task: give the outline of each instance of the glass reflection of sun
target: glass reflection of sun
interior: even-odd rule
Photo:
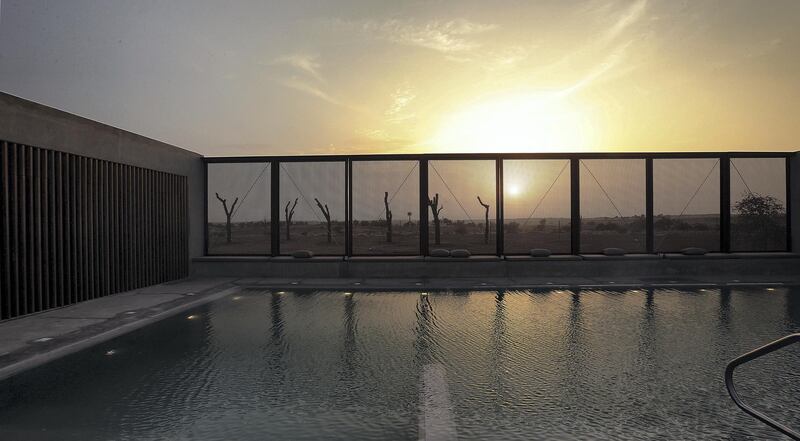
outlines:
[[[507,194],[510,196],[515,197],[520,195],[522,190],[518,184],[509,184],[507,187]]]
[[[502,96],[478,102],[445,118],[429,143],[433,147],[439,150],[459,152],[532,152],[573,150],[585,148],[587,143],[586,134],[586,121],[581,112],[562,95],[555,93],[548,94],[534,93]]]

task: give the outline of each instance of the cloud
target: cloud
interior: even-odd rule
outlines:
[[[284,86],[307,94],[318,98],[335,105],[345,105],[340,101],[333,97],[326,92],[314,85],[308,82],[295,77],[293,77],[288,79],[280,80],[280,84]]]
[[[601,44],[607,44],[613,41],[627,29],[641,18],[645,11],[647,4],[647,0],[638,0],[632,4],[609,28],[605,30],[598,40]]]
[[[609,72],[620,64],[623,60],[629,47],[633,44],[633,39],[619,46],[601,62],[592,67],[592,69],[578,81],[569,87],[560,92],[564,95],[568,95],[587,87],[602,77],[606,76]]]
[[[320,73],[321,64],[317,60],[317,56],[313,55],[298,53],[281,56],[275,59],[271,64],[276,65],[287,65],[305,74],[310,76],[319,81],[325,81]]]
[[[407,112],[407,108],[416,97],[412,90],[409,86],[405,85],[398,88],[392,95],[392,103],[385,113],[390,123],[399,123],[414,118],[416,114]]]
[[[391,19],[382,21],[370,20],[357,22],[337,21],[333,22],[334,27],[357,30],[380,39],[403,45],[419,47],[445,53],[453,53],[466,52],[481,46],[480,42],[474,41],[474,36],[496,29],[497,25],[477,23],[461,18],[447,21],[435,20],[421,23],[411,19]]]

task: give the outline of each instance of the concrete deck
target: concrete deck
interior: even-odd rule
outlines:
[[[742,276],[730,277],[685,275],[675,276],[540,277],[422,278],[260,278],[211,277],[186,279],[101,298],[16,319],[0,322],[0,380],[55,359],[97,344],[162,319],[233,293],[243,288],[256,288],[272,290],[348,290],[353,291],[412,290],[427,291],[450,290],[533,289],[613,289],[638,288],[707,288],[761,286],[800,286],[800,274],[788,276]]]
[[[201,279],[186,279],[104,297],[15,319],[0,322],[0,380],[20,372],[142,327],[169,316],[219,298],[239,289],[233,284],[234,278],[205,278]]]

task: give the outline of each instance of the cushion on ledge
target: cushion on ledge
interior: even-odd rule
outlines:
[[[682,249],[681,252],[683,255],[687,255],[698,256],[707,254],[708,251],[706,249],[698,247],[689,247]]]
[[[465,249],[454,249],[450,251],[450,257],[461,258],[466,258],[471,256],[471,254],[469,250]]]
[[[430,255],[433,257],[449,257],[451,252],[445,249],[434,249],[430,251]]]
[[[314,255],[312,251],[308,250],[297,250],[291,253],[292,257],[297,258],[310,258]]]
[[[552,254],[550,250],[549,249],[541,248],[535,248],[530,250],[530,255],[533,257],[548,257]]]
[[[626,254],[625,250],[621,248],[610,247],[608,248],[603,249],[602,253],[607,256],[622,256]]]

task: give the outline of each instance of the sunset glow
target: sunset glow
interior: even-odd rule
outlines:
[[[2,2],[1,59],[8,60],[0,77],[0,90],[209,155],[288,155],[448,152],[555,152],[796,150],[800,67],[800,2],[793,0],[755,1],[588,0],[520,2],[360,2],[351,0],[236,3],[227,8],[209,0],[161,2],[104,2],[102,7],[82,0],[74,2]]]
[[[447,116],[442,125],[428,144],[434,149],[440,151],[480,152],[490,151],[519,152],[569,151],[585,149],[588,143],[586,118],[573,106],[569,105],[560,94],[552,93],[546,94],[526,93],[498,97],[478,102]]]

